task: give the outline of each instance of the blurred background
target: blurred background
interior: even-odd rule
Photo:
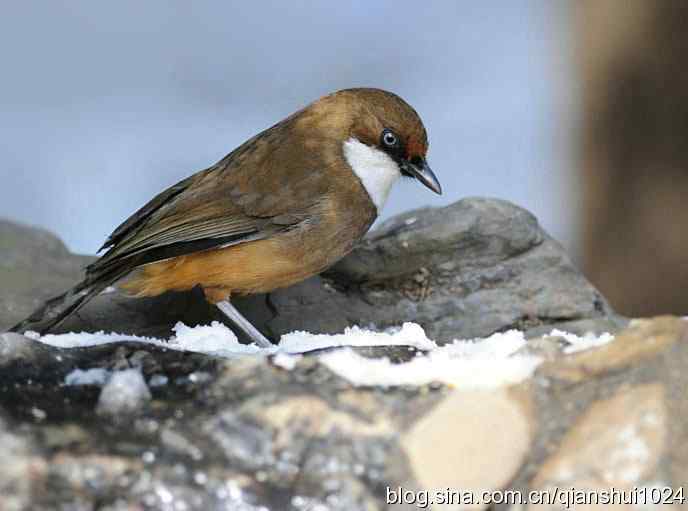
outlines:
[[[4,4],[0,21],[0,137],[0,216],[54,230],[74,252],[93,253],[115,226],[162,189],[216,161],[246,139],[322,95],[347,86],[375,86],[399,93],[419,111],[428,129],[431,145],[429,160],[446,190],[441,199],[409,182],[395,188],[384,216],[417,206],[446,204],[466,196],[479,195],[506,198],[534,212],[547,230],[567,247],[586,273],[620,312],[634,315],[688,311],[681,284],[688,281],[685,187],[688,117],[685,56],[688,43],[683,3],[615,0],[573,2],[531,1],[433,2],[388,1],[306,2],[198,2],[166,1],[72,2],[17,2]]]

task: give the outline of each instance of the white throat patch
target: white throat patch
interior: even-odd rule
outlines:
[[[358,176],[371,199],[380,213],[387,199],[391,186],[402,176],[397,163],[387,154],[381,150],[369,146],[352,137],[343,143],[343,150],[346,160],[354,172]]]

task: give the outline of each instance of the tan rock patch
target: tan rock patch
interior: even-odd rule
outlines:
[[[561,358],[560,360],[547,362],[540,367],[538,373],[546,376],[573,382],[577,382],[609,372],[622,369],[638,363],[642,359],[655,356],[676,342],[685,338],[688,333],[688,321],[673,317],[663,317],[650,320],[634,320],[629,328],[620,333],[613,342],[597,348]]]
[[[373,417],[380,414],[381,410],[379,401],[374,397],[373,393],[364,391],[359,389],[355,389],[349,388],[338,393],[337,398],[337,402],[345,407],[350,407],[359,411],[367,416]]]
[[[277,446],[290,444],[289,432],[298,431],[309,436],[325,436],[337,430],[346,436],[361,436],[388,435],[392,433],[393,429],[387,420],[379,420],[367,421],[345,412],[334,409],[323,400],[319,398],[310,396],[298,396],[266,407],[260,411],[259,421],[274,427],[278,433]]]
[[[480,490],[500,489],[514,477],[529,451],[532,434],[532,422],[522,391],[518,397],[506,390],[493,391],[455,391],[413,426],[402,438],[401,444],[408,456],[410,465],[421,489],[430,490],[450,488],[463,491],[472,489],[477,495]],[[456,505],[445,508],[456,510]],[[437,505],[433,509],[446,509]]]
[[[579,418],[563,439],[557,452],[544,462],[530,486],[534,489],[549,490],[566,488],[607,490],[611,488],[628,489],[642,485],[646,479],[654,476],[656,468],[665,448],[667,416],[663,386],[659,384],[648,384],[620,390],[615,396],[595,403]],[[598,509],[594,506],[581,507],[575,509]],[[543,506],[531,506],[532,509],[543,509]],[[548,509],[559,509],[556,504]]]

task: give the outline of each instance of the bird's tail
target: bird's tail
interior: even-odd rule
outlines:
[[[9,331],[21,333],[29,330],[44,334],[53,328],[69,316],[77,311],[107,287],[125,275],[129,271],[113,271],[95,278],[88,276],[83,281],[64,293],[48,300],[28,317],[11,328]]]

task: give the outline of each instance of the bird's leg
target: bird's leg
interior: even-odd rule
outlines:
[[[216,303],[217,308],[222,312],[254,342],[260,347],[264,348],[268,348],[274,345],[238,311],[227,299]]]

